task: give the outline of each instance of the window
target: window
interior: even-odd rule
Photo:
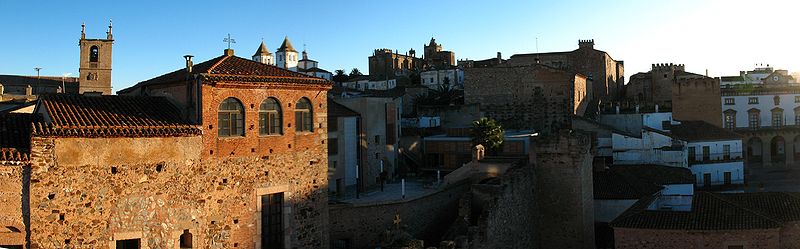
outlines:
[[[313,132],[312,114],[313,115],[311,102],[307,98],[302,98],[296,103],[295,114],[296,131],[301,132]]]
[[[696,154],[695,147],[688,147],[688,160],[689,162],[693,162],[696,161]]]
[[[328,155],[337,155],[338,153],[338,138],[329,138],[328,141]]]
[[[270,97],[265,100],[260,104],[259,113],[259,135],[278,135],[282,134],[282,119],[281,108],[279,102],[274,98]]]
[[[236,98],[227,98],[220,104],[218,116],[218,134],[220,137],[239,136],[244,136],[244,109],[242,104]]]
[[[800,107],[796,107],[794,112],[795,116],[795,121],[794,125],[799,126],[800,126]]]
[[[708,146],[703,146],[702,149],[703,157],[703,161],[709,161],[710,159],[710,147]]]
[[[800,94],[799,96],[795,96],[794,98],[794,102],[796,103],[800,103]]]
[[[759,103],[758,98],[759,97],[749,97],[748,100],[748,104],[757,104]]]
[[[728,144],[724,145],[723,146],[723,159],[725,160],[729,160],[731,158],[730,151],[730,145],[726,145]]]
[[[759,127],[760,125],[760,111],[757,109],[752,109],[748,111],[748,119],[749,127],[754,129]]]
[[[192,248],[192,235],[189,230],[184,230],[183,234],[180,237],[179,241],[179,245],[181,249],[188,248]]]
[[[262,232],[261,236],[262,242],[262,248],[284,248],[283,211],[283,193],[276,193],[261,196],[261,216]]]
[[[92,46],[90,49],[90,53],[89,58],[90,62],[98,62],[99,56],[99,50],[97,46]]]
[[[376,144],[380,144],[380,137],[379,135],[375,135],[374,138],[375,145]]]
[[[734,105],[735,103],[735,99],[733,98],[725,98],[724,103],[726,105]]]
[[[731,129],[736,128],[736,111],[732,110],[726,110],[724,113],[724,128],[726,128]]]
[[[772,126],[775,127],[779,127],[783,126],[783,110],[779,108],[776,108],[772,110]]]
[[[774,105],[780,105],[780,96],[776,96],[778,95],[774,96],[773,101],[774,101]]]
[[[119,249],[139,249],[140,247],[140,239],[130,239],[126,240],[120,240],[116,241],[116,248]]]

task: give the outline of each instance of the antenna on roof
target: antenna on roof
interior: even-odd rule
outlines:
[[[538,54],[539,53],[538,44],[538,37],[536,37],[535,41],[536,39],[536,53]]]

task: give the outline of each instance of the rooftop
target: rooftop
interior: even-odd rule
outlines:
[[[200,130],[181,118],[180,111],[164,97],[143,97],[106,95],[102,96],[92,96],[72,94],[54,94],[41,96],[37,108],[38,112],[45,115],[45,121],[35,123],[33,132],[35,136],[50,137],[148,137],[189,136],[200,135]]]
[[[192,73],[190,73],[184,68],[144,81],[140,82],[133,86],[119,91],[118,93],[128,93],[135,89],[152,85],[169,84],[186,81],[190,75],[195,75],[203,78],[203,84],[219,85],[220,84],[250,87],[258,87],[272,85],[312,85],[328,87],[333,84],[325,79],[310,76],[284,69],[275,66],[264,64],[247,59],[235,56],[231,53],[230,55],[224,55],[196,64],[192,68]]]
[[[800,221],[800,194],[783,192],[727,193],[717,193],[698,191],[693,197],[690,211],[684,212],[653,210],[646,209],[657,197],[653,196],[641,199],[612,222],[611,227],[670,230],[739,230],[781,228],[785,222]]]
[[[682,140],[691,142],[698,141],[710,141],[733,140],[741,140],[742,136],[727,129],[715,126],[703,121],[680,121],[681,124],[671,126],[670,131],[676,137]]]

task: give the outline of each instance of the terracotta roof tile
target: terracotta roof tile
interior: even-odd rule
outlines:
[[[657,197],[651,197],[643,198],[612,222],[612,227],[673,230],[736,230],[778,228],[787,222],[800,221],[800,196],[796,193],[761,192],[755,193],[717,193],[698,191],[693,197],[691,211],[686,212],[678,211],[665,211],[647,210],[647,206]]]
[[[33,135],[48,137],[138,137],[191,136],[200,134],[200,130],[182,119],[177,108],[163,97],[101,96],[94,96],[63,94],[41,96],[38,108],[44,109],[49,118],[47,122],[37,122],[33,124]]]
[[[240,82],[250,84],[251,87],[261,87],[273,84],[310,85],[314,85],[326,87],[330,87],[332,83],[324,79],[310,76],[243,58],[235,56],[225,55],[194,65],[191,72],[198,75],[203,78],[203,84],[215,84],[221,82],[229,83],[232,82]],[[151,85],[167,84],[186,81],[190,74],[185,69],[178,69],[178,70],[138,83],[134,86],[119,91],[119,93],[126,93],[138,88]]]

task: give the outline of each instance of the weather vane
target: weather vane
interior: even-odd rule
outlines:
[[[230,49],[231,43],[236,43],[234,39],[232,38],[231,38],[230,34],[228,34],[226,39],[225,37],[223,40],[224,43],[225,41],[228,45],[228,49]]]

